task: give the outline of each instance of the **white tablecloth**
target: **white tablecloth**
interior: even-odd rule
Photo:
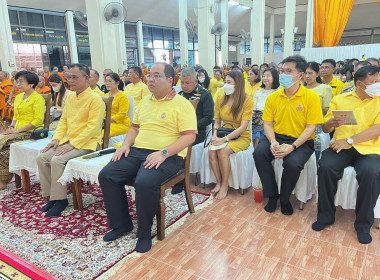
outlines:
[[[92,158],[87,160],[80,157],[69,160],[66,165],[65,169],[62,175],[59,179],[58,182],[64,185],[72,182],[74,178],[77,179],[81,179],[86,182],[97,183],[98,185],[98,175],[102,168],[112,159],[113,153],[112,153],[101,156]]]
[[[36,159],[39,154],[41,150],[43,150],[46,146],[51,140],[51,137],[38,140],[27,140],[19,142],[13,143],[10,146],[9,172],[19,174],[20,170],[24,169],[32,173],[38,174],[38,170],[37,166]]]

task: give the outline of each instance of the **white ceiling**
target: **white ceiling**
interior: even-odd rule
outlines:
[[[178,0],[144,0],[140,1],[130,0],[122,0],[127,10],[127,21],[134,22],[141,19],[143,23],[171,27],[178,27]],[[379,18],[380,12],[380,6],[377,0],[356,0],[345,30],[352,29],[356,29],[380,27],[380,22]],[[85,0],[72,0],[58,1],[36,0],[31,1],[19,0],[8,0],[8,5],[22,7],[63,12],[67,10],[77,10],[85,12]],[[245,9],[240,6],[229,5],[229,35],[239,35],[241,29],[250,30],[250,10]],[[299,27],[298,34],[305,34],[306,26],[306,16],[307,0],[296,0],[297,9],[305,10],[296,13],[295,26]],[[284,11],[286,0],[266,0],[266,7],[276,9],[278,11]],[[280,29],[284,27],[285,18],[284,14],[275,14],[275,36],[281,36]],[[188,17],[194,24],[198,21],[193,9],[197,7],[197,0],[188,0]],[[265,36],[269,36],[269,19],[270,15],[266,13],[265,30]],[[216,22],[220,21],[220,11],[216,16]]]

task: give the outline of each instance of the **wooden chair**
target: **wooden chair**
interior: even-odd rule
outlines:
[[[22,169],[21,172],[21,177],[17,174],[15,174],[15,178],[16,188],[22,187],[21,186],[21,181],[22,179],[23,190],[26,192],[30,192],[30,175],[28,170]],[[45,128],[49,129],[50,121],[50,110],[52,103],[52,94],[43,94],[41,95],[45,100],[45,109],[44,124],[44,128]]]
[[[164,199],[166,190],[173,187],[174,185],[183,180],[185,180],[185,194],[188,207],[190,214],[195,212],[194,208],[191,194],[190,181],[190,161],[192,149],[192,145],[190,145],[187,150],[187,154],[184,160],[184,166],[176,174],[165,181],[161,184],[160,199],[160,203],[156,213],[157,221],[157,230],[158,240],[163,240],[165,237],[165,207]],[[73,201],[74,209],[78,210],[83,211],[83,207],[82,196],[81,190],[83,181],[79,179],[74,179],[74,183],[72,185]],[[134,185],[134,180],[127,182],[127,185],[132,186]]]

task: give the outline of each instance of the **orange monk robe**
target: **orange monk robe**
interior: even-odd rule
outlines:
[[[36,87],[36,91],[40,94],[49,94],[51,91],[50,87],[46,86],[42,87],[43,88]]]
[[[49,85],[47,86],[51,85],[49,83],[49,79],[51,75],[51,72],[50,71],[46,74],[45,79],[45,85]]]
[[[150,73],[148,72],[150,72],[148,68],[144,68],[146,69],[143,69],[143,73],[142,82],[146,84],[147,84],[147,79],[146,75]]]
[[[7,97],[9,96],[11,92],[13,87],[13,83],[12,83],[11,79],[8,79],[4,81],[0,84],[0,88],[4,93]]]
[[[5,94],[3,90],[1,88],[0,91],[0,119],[2,119],[3,115],[2,116],[3,110],[4,109],[5,109],[7,105],[5,99]]]

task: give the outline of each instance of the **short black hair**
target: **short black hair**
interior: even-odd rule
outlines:
[[[356,65],[352,66],[354,67],[354,72],[356,70],[358,66],[367,66],[372,65],[367,61],[362,61],[358,62]],[[352,65],[351,63],[350,65]]]
[[[94,71],[94,73],[99,79],[100,76],[98,71],[94,69],[89,70],[92,71]]]
[[[38,75],[32,72],[28,71],[19,71],[15,76],[15,78],[16,82],[18,78],[22,77],[26,80],[28,84],[32,84],[34,89],[38,84],[39,83],[39,79]]]
[[[379,60],[374,57],[370,57],[372,58],[368,58],[366,61],[368,62],[373,61],[377,62],[377,64],[380,64]]]
[[[216,66],[213,67],[213,70],[217,69],[221,69],[221,67],[216,65]]]
[[[330,63],[335,69],[336,65],[336,61],[333,59],[326,59],[322,61],[321,64],[326,63]]]
[[[272,68],[268,68],[263,71],[263,76],[265,72],[270,72],[273,78],[272,89],[276,89],[280,86],[279,79],[279,75],[277,69]],[[265,86],[263,82],[261,86],[263,88],[265,88]]]
[[[374,65],[369,65],[361,68],[355,73],[354,80],[355,85],[358,80],[361,81],[365,80],[368,76],[373,76],[379,73],[380,71],[379,67],[373,66]]]
[[[286,63],[293,62],[296,64],[295,68],[300,72],[305,72],[306,68],[307,62],[303,56],[298,55],[294,55],[286,58],[281,62],[282,64]]]
[[[269,68],[269,64],[265,63],[264,63],[260,65],[259,69],[260,69],[264,66],[268,68]]]
[[[255,68],[250,68],[248,72],[251,71],[257,76],[257,77],[254,82],[257,83],[261,81],[261,76],[260,78],[259,71]]]
[[[79,70],[83,72],[88,76],[90,76],[90,72],[89,68],[84,64],[78,63],[77,64],[73,64],[70,66],[70,70],[72,68],[79,68]]]
[[[142,72],[141,68],[137,66],[132,66],[134,67],[130,67],[129,70],[132,70],[137,73],[140,78],[142,77]]]
[[[175,71],[172,65],[171,65],[167,63],[162,62],[158,62],[154,64],[160,65],[164,65],[164,73],[166,78],[172,78],[173,82],[172,80],[172,86],[174,86],[175,78]]]
[[[259,67],[258,64],[252,64],[251,68],[255,66]]]

